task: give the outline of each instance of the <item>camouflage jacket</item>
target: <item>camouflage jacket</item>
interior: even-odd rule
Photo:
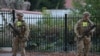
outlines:
[[[24,20],[20,21],[18,21],[18,20],[14,22],[14,28],[15,28],[19,31],[21,36],[24,37],[28,38],[29,32],[30,32],[29,27],[25,22]],[[15,32],[14,35],[15,36],[16,36]]]
[[[84,32],[85,31],[89,29],[90,27],[94,25],[94,23],[90,20],[85,21],[82,19],[80,19],[75,25],[74,27],[74,31],[76,35],[77,36],[81,36]],[[91,30],[91,32],[90,35],[94,30],[95,29]]]

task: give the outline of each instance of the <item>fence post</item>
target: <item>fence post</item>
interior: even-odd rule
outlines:
[[[15,10],[12,10],[12,14],[13,18],[12,19],[14,24],[15,18]]]
[[[64,34],[65,32],[64,37],[64,51],[67,51],[67,14],[65,14],[65,27]]]

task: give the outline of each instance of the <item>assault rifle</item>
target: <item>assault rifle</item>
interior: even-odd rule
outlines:
[[[91,32],[90,31],[96,27],[97,26],[95,25],[91,26],[90,28],[84,32],[82,36],[77,40],[81,41],[84,37],[85,36],[89,35],[87,34]],[[77,42],[72,40],[68,42],[70,43],[68,44],[75,44]]]
[[[82,36],[77,40],[81,41],[84,37],[85,36],[89,35],[87,34],[91,32],[90,31],[94,29],[96,26],[97,25],[92,25],[94,26],[91,26],[88,30],[84,31]]]

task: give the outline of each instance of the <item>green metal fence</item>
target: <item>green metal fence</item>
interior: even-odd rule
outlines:
[[[73,29],[75,24],[77,20],[81,18],[82,17],[75,17],[77,16],[69,17],[68,17],[66,13],[64,18],[63,16],[61,17],[58,16],[54,17],[50,16],[52,15],[40,17],[36,16],[38,17],[27,16],[29,17],[24,17],[24,21],[25,19],[27,23],[28,22],[30,29],[29,41],[27,41],[27,43],[26,50],[39,51],[45,52],[46,50],[46,52],[49,51],[59,51],[59,52],[63,51],[67,51],[76,50],[76,45],[77,44],[73,43],[75,35]],[[2,23],[0,27],[1,27],[0,30],[0,47],[11,47],[12,45],[12,37],[13,39],[12,33],[8,30],[10,29],[4,26],[6,26],[3,21],[1,21]],[[100,37],[99,32],[100,28],[99,25],[100,25],[98,21],[97,23],[97,18],[99,17],[91,17],[92,21],[93,19],[94,21],[97,26],[97,28],[95,32],[94,31],[94,36],[92,38],[92,43],[91,52],[100,52]],[[16,13],[13,11],[12,12],[6,11],[0,11],[0,13],[4,13],[5,17],[9,22],[11,19],[12,24],[13,23],[15,16],[14,14]],[[32,24],[32,22],[36,21],[34,20],[38,20],[34,23],[36,24]],[[1,16],[0,20],[2,18]]]

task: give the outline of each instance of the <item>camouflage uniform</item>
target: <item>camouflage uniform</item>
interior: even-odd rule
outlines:
[[[84,47],[84,56],[87,56],[88,53],[90,48],[91,42],[91,37],[93,33],[94,29],[90,31],[91,32],[87,35],[89,36],[84,36],[84,37],[81,41],[77,40],[82,36],[83,32],[90,28],[90,27],[94,25],[94,23],[89,19],[86,20],[86,21],[82,19],[80,19],[76,24],[74,28],[74,33],[75,31],[76,36],[75,40],[77,41],[77,48],[78,56],[82,56],[83,49]],[[90,15],[89,12],[85,12],[82,14],[87,15],[89,16]]]
[[[20,33],[20,38],[18,35],[14,34],[14,37],[12,43],[12,45],[13,49],[12,47],[13,55],[14,56],[16,56],[16,54],[19,46],[21,50],[21,56],[25,56],[25,43],[28,38],[29,32],[29,28],[27,24],[26,24],[24,20],[19,20],[21,21],[18,20],[14,22],[14,26]],[[20,15],[21,15],[21,14],[20,13]]]

